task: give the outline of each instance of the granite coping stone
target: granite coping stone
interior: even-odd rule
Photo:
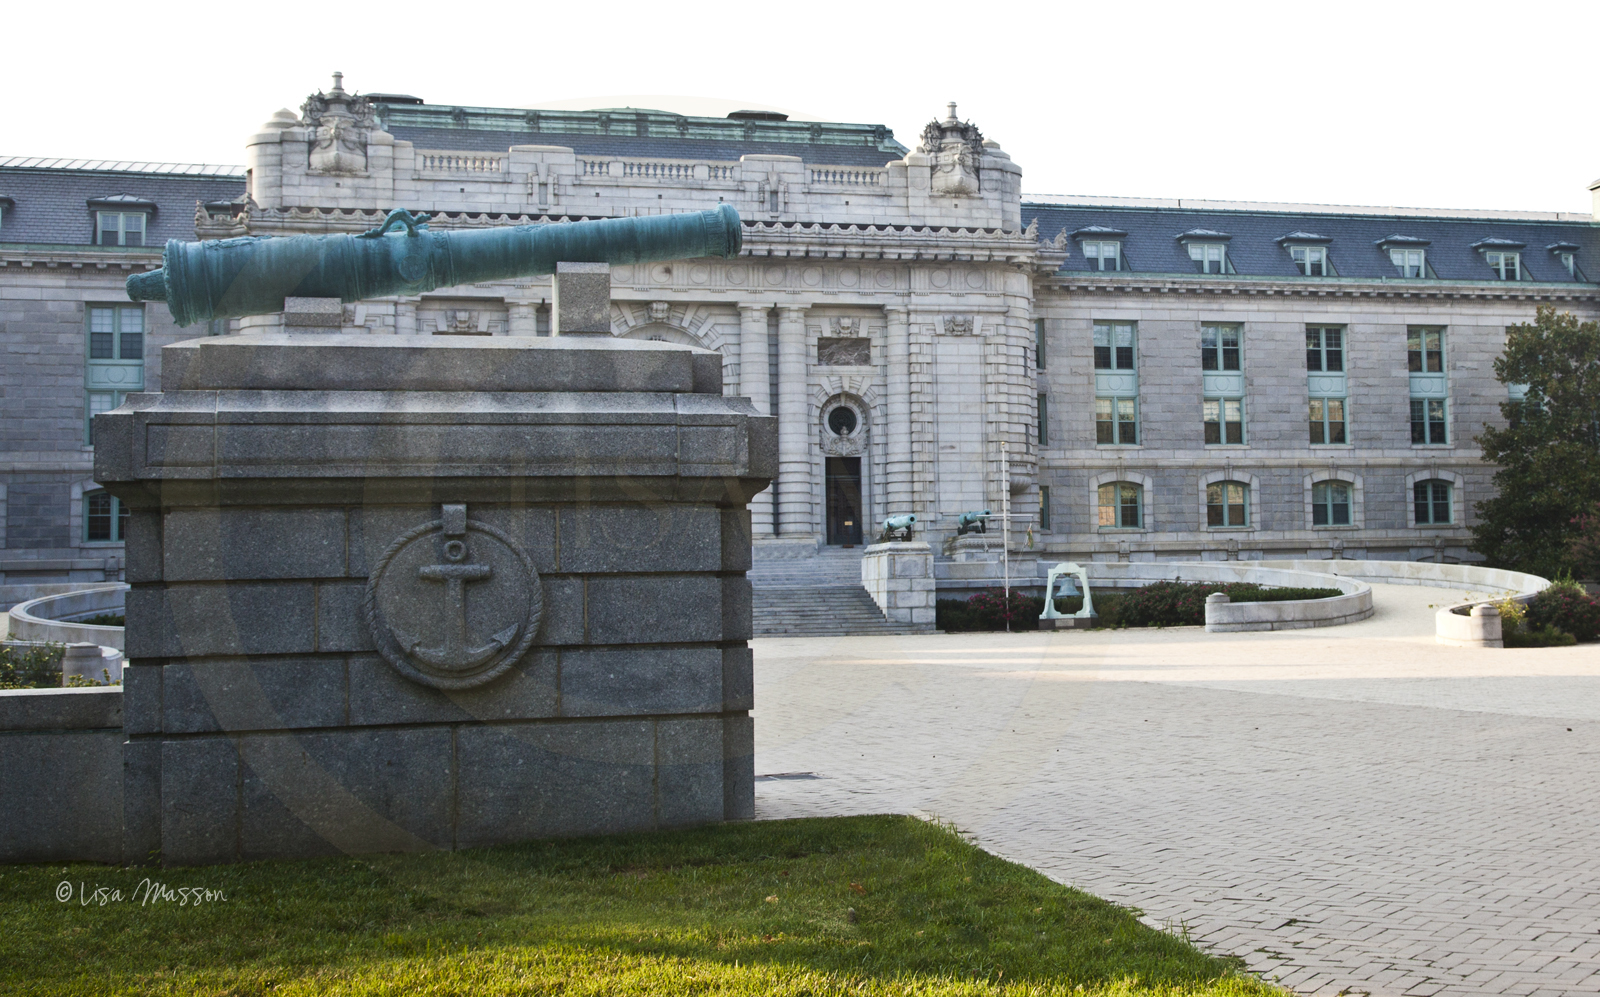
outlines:
[[[162,348],[163,381],[168,392],[213,389],[297,390],[309,384],[325,390],[430,391],[592,391],[721,392],[721,358],[713,352],[677,344],[612,338],[376,336],[249,333],[241,335],[184,341]],[[715,377],[709,366],[697,373],[694,357],[699,353],[716,360]]]
[[[121,687],[105,687],[55,688],[0,690],[0,732],[62,730],[120,729],[122,725],[123,691]]]

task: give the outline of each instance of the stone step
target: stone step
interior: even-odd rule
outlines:
[[[753,594],[756,636],[842,636],[907,634],[927,631],[889,623],[866,591],[857,584],[853,587],[835,586],[756,588]]]

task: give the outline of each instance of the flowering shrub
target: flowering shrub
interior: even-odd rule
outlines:
[[[1534,596],[1527,605],[1524,629],[1538,630],[1551,627],[1571,634],[1578,641],[1594,641],[1600,638],[1600,603],[1591,597],[1578,585],[1569,580],[1556,583]]]

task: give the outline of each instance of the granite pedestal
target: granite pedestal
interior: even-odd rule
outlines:
[[[673,344],[589,339],[238,335],[164,347],[164,392],[138,395],[96,420],[96,478],[129,509],[123,858],[188,864],[324,854],[470,847],[547,836],[638,830],[753,816],[748,502],[776,473],[776,427],[742,399],[722,396],[720,355]]]

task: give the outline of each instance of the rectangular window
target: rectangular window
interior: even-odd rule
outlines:
[[[1051,531],[1050,504],[1050,486],[1041,486],[1039,490],[1040,500],[1039,518],[1041,531]]]
[[[1120,243],[1112,240],[1102,242],[1082,242],[1082,248],[1089,270],[1118,271],[1122,269],[1121,262]]]
[[[86,382],[85,443],[93,446],[92,428],[94,415],[117,407],[128,392],[142,390],[144,358],[144,314],[141,306],[89,306],[88,311]]]
[[[1290,249],[1292,258],[1300,272],[1306,276],[1336,276],[1328,257],[1327,247],[1319,246],[1295,246]]]
[[[1484,255],[1491,269],[1495,272],[1499,279],[1516,281],[1521,279],[1520,260],[1520,252],[1488,251]]]
[[[86,542],[122,542],[125,538],[128,509],[116,499],[103,490],[95,490],[84,495],[84,538]]]
[[[1328,327],[1308,326],[1306,331],[1307,369],[1312,372],[1343,372],[1343,329],[1339,327]]]
[[[1422,278],[1430,275],[1427,266],[1425,249],[1411,249],[1391,248],[1389,252],[1392,264],[1396,267],[1399,276],[1409,278]]]
[[[1097,445],[1136,445],[1138,441],[1137,406],[1135,398],[1100,397],[1095,399]]]
[[[1315,445],[1342,444],[1347,443],[1346,427],[1345,398],[1311,398],[1309,404],[1310,444]]]
[[[1247,525],[1247,487],[1244,483],[1224,481],[1207,485],[1206,489],[1207,509],[1207,521],[1209,527],[1239,527]]]
[[[1241,371],[1241,331],[1238,326],[1226,325],[1202,325],[1201,338],[1202,369],[1208,371]]]
[[[1576,253],[1571,251],[1561,251],[1558,255],[1559,262],[1574,280],[1581,281],[1587,281],[1586,277],[1576,261]]]
[[[1135,370],[1135,327],[1133,323],[1114,323],[1096,322],[1094,326],[1094,361],[1096,370]]]
[[[1408,368],[1410,373],[1437,373],[1443,371],[1443,330],[1411,327],[1407,333]]]
[[[97,235],[96,244],[104,246],[143,246],[146,223],[146,215],[141,212],[124,212],[98,211],[97,216]]]
[[[1312,518],[1314,526],[1336,526],[1351,525],[1351,487],[1348,483],[1333,481],[1318,483],[1313,486],[1313,513]]]
[[[1097,524],[1100,528],[1119,529],[1137,529],[1141,527],[1141,486],[1128,482],[1114,482],[1099,486]]]
[[[1037,439],[1038,445],[1042,447],[1049,445],[1048,430],[1048,398],[1046,394],[1040,392],[1037,396],[1038,416]]]
[[[1034,324],[1035,328],[1035,368],[1041,370],[1046,369],[1046,352],[1045,323],[1043,319],[1037,319]]]
[[[1433,399],[1414,398],[1410,400],[1412,444],[1447,444],[1446,423],[1446,404],[1444,399]]]
[[[1415,483],[1414,489],[1414,502],[1415,520],[1418,525],[1445,525],[1451,523],[1451,485],[1448,481],[1432,480]]]
[[[1204,440],[1206,445],[1240,445],[1244,443],[1243,437],[1242,398],[1209,398],[1203,400]]]
[[[1188,251],[1191,259],[1195,264],[1197,271],[1204,274],[1225,274],[1234,272],[1225,245],[1214,243],[1188,243]]]

